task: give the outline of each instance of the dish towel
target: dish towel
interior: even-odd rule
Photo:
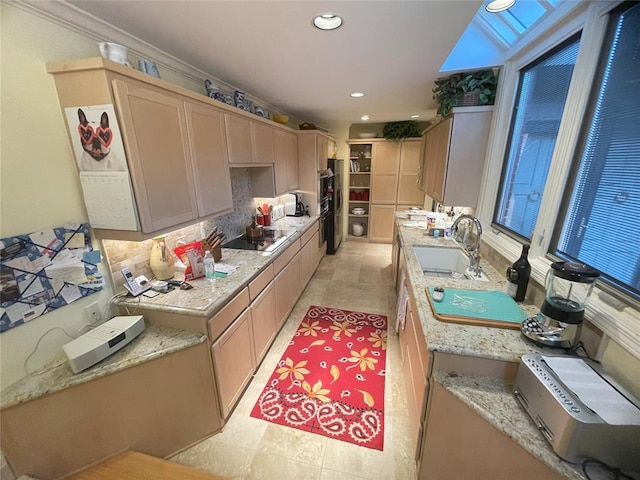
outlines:
[[[399,280],[401,286],[400,291],[398,298],[397,311],[396,330],[399,334],[400,329],[404,329],[405,322],[407,309],[409,298],[409,293],[404,281],[404,272],[401,270]]]

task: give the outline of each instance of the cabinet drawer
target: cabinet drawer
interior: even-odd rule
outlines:
[[[273,270],[273,265],[269,264],[266,269],[257,276],[254,280],[250,282],[249,287],[249,293],[250,299],[252,302],[269,283],[273,279],[274,275]]]
[[[274,269],[274,275],[277,275],[291,260],[300,249],[300,239],[296,239],[293,244],[288,247],[280,256],[275,259],[273,263]]]
[[[217,339],[238,316],[249,305],[250,301],[248,288],[244,288],[239,294],[230,301],[216,314],[208,321],[208,331],[210,340],[213,341]]]
[[[301,238],[301,246],[304,246],[314,235],[318,230],[318,222],[315,222],[314,225],[304,232]]]

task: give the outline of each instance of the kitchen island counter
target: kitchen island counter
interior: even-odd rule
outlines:
[[[412,247],[416,246],[451,247],[459,246],[454,240],[429,236],[426,229],[418,228],[398,214],[396,224],[400,246],[400,255],[404,260],[407,275],[406,283],[415,305],[430,357],[430,391],[438,384],[486,421],[563,478],[574,480],[585,480],[579,465],[571,464],[560,459],[513,396],[511,381],[522,355],[533,352],[548,353],[552,350],[539,347],[525,340],[519,330],[450,323],[437,320],[434,316],[425,291],[429,286],[451,288],[506,291],[506,277],[485,261],[481,261],[481,266],[489,281],[429,277],[424,274]],[[506,365],[507,375],[503,372],[496,377],[472,372],[482,364]],[[519,305],[530,315],[537,313],[538,307],[524,302]],[[429,427],[428,416],[425,425],[425,432]]]

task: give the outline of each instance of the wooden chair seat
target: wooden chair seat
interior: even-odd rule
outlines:
[[[70,476],[67,480],[224,480],[223,478],[203,471],[134,451],[126,451],[95,465]]]

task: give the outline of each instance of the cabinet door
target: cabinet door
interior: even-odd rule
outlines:
[[[300,267],[301,275],[301,282],[304,287],[309,282],[315,271],[318,261],[318,254],[319,232],[316,232],[306,244],[302,247],[301,254],[301,269]]]
[[[276,293],[276,317],[279,329],[284,324],[296,301],[301,290],[301,269],[300,252],[298,252],[276,277],[274,281]]]
[[[421,142],[416,140],[402,142],[400,156],[400,170],[398,186],[397,204],[404,205],[422,205],[424,202],[424,196],[420,189],[419,183],[420,179],[419,176],[420,164]]]
[[[259,123],[251,122],[253,132],[254,162],[259,163],[274,164],[274,129],[270,126]]]
[[[170,227],[198,218],[195,189],[189,149],[189,141],[184,103],[179,97],[128,81],[113,80],[114,97],[120,114],[122,134],[129,158],[129,165],[142,232],[149,233]]]
[[[251,305],[251,316],[254,346],[256,358],[256,364],[260,363],[270,346],[272,341],[275,337],[277,330],[275,299],[275,289],[272,281],[261,293]]]
[[[395,204],[396,202],[398,183],[398,174],[389,175],[391,174],[373,174],[370,179],[371,183],[371,195],[370,200],[372,203],[387,204]]]
[[[398,175],[400,159],[400,144],[393,142],[374,143],[372,155],[371,192],[370,202],[375,203],[396,204],[398,182]]]
[[[287,134],[282,131],[276,130],[274,133],[274,159],[276,195],[281,195],[288,191],[289,148]]]
[[[199,216],[203,217],[210,215],[230,212],[233,208],[229,167],[224,124],[224,114],[210,106],[203,105],[186,102],[185,104],[191,151],[196,188],[196,192]]]
[[[287,187],[289,192],[297,189],[299,184],[298,148],[298,144],[296,135],[291,133],[286,133],[287,155]]]
[[[399,170],[400,158],[400,143],[396,142],[383,142],[374,144],[372,154],[372,174],[390,174],[397,175]]]
[[[251,320],[251,311],[247,307],[234,323],[212,346],[212,355],[220,399],[223,418],[227,418],[236,403],[240,397],[245,387],[251,379],[256,366]]]
[[[225,120],[227,143],[229,154],[229,164],[248,164],[253,163],[253,150],[251,124],[249,120],[235,115],[225,114]]]
[[[447,167],[449,156],[449,144],[452,122],[452,118],[450,117],[438,125],[435,130],[438,138],[436,143],[437,147],[434,153],[434,160],[432,163],[433,174],[432,181],[432,197],[442,202],[444,200],[445,188],[445,184],[447,172]]]
[[[395,205],[370,205],[369,232],[369,239],[374,242],[391,243],[393,239],[393,234],[395,214]]]
[[[317,136],[317,170],[326,170],[328,167],[328,159],[330,155],[329,148],[330,142],[326,137]]]

